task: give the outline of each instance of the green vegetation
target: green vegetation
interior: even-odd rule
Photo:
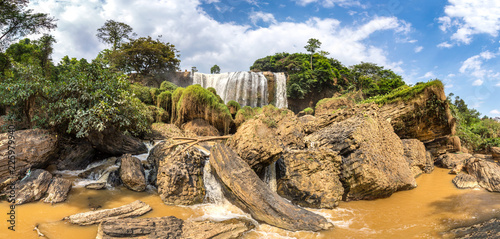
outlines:
[[[481,119],[478,111],[474,109],[470,109],[464,101],[464,100],[457,96],[452,101],[453,94],[449,94],[448,99],[452,114],[457,120],[456,134],[460,138],[462,146],[465,146],[468,150],[481,151],[487,150],[491,147],[500,147],[500,123],[492,119],[485,117]]]
[[[360,103],[368,103],[373,102],[379,105],[387,104],[399,101],[407,101],[413,98],[427,88],[433,86],[439,87],[441,89],[445,88],[440,80],[433,80],[426,83],[418,83],[412,87],[405,85],[401,86],[385,95],[378,95],[365,100]]]
[[[314,113],[314,109],[310,108],[309,106],[308,108],[306,108],[303,110],[306,115],[313,115]]]
[[[219,74],[220,72],[221,71],[219,66],[217,65],[213,65],[215,66],[212,66],[210,70],[211,74]]]
[[[136,35],[132,33],[133,29],[128,25],[124,23],[113,21],[115,20],[107,20],[103,26],[97,30],[99,32],[95,35],[104,43],[112,44],[112,52],[119,48],[122,43],[124,39],[132,40],[131,35]]]
[[[161,91],[162,90],[170,91],[172,92],[174,91],[179,87],[173,83],[172,83],[168,81],[163,81],[160,86]]]
[[[135,84],[130,85],[130,89],[133,94],[140,100],[144,103],[149,105],[153,104],[153,98],[150,91],[150,88],[142,85],[138,83],[133,83]]]
[[[241,108],[240,104],[237,102],[233,100],[229,101],[226,105],[228,108],[230,112],[234,117]]]

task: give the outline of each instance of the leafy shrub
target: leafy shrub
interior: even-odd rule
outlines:
[[[153,98],[151,95],[150,88],[142,85],[138,83],[135,83],[130,86],[130,88],[132,93],[140,100],[144,103],[147,104],[153,104]]]
[[[306,115],[313,115],[314,113],[314,109],[310,108],[309,106],[308,108],[306,108],[303,110]]]
[[[172,83],[168,81],[163,81],[160,86],[161,91],[162,90],[170,91],[172,92],[174,91],[179,87],[173,83]]]

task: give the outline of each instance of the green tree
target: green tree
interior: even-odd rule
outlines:
[[[26,35],[39,33],[43,30],[51,30],[56,28],[55,19],[44,13],[33,13],[33,9],[26,9],[29,2],[28,0],[2,0],[0,3],[0,49],[4,49],[10,42]]]
[[[114,51],[120,47],[124,40],[131,40],[135,34],[132,33],[133,29],[128,25],[124,23],[111,20],[107,20],[103,26],[97,30],[99,32],[95,35],[104,43],[112,44],[112,51]]]
[[[211,74],[219,74],[220,72],[220,68],[219,66],[215,64],[210,70]]]
[[[38,58],[40,62],[40,64],[46,76],[50,76],[51,74],[51,67],[53,66],[51,56],[54,50],[53,45],[56,41],[54,37],[52,35],[44,34],[40,39],[35,42],[35,43],[38,47]]]
[[[319,40],[314,38],[310,38],[307,43],[309,44],[304,47],[308,52],[312,53],[311,54],[310,62],[311,68],[312,69],[313,69],[313,65],[312,60],[313,60],[313,56],[317,49],[320,48],[321,44],[322,44]]]
[[[384,67],[371,63],[362,62],[358,64],[351,67],[351,74],[352,74],[354,83],[357,89],[363,91],[365,95],[369,97],[382,94],[386,94],[399,87],[405,84],[401,76],[398,75],[391,70],[384,69]]]
[[[168,43],[164,43],[159,40],[154,40],[150,37],[142,37],[123,44],[117,52],[117,67],[126,72],[134,71],[143,75],[154,75],[166,72],[171,72],[179,69],[180,60],[174,45]]]

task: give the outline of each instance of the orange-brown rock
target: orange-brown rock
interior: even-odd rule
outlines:
[[[411,171],[414,177],[418,177],[421,173],[431,173],[434,167],[434,163],[431,157],[428,157],[427,152],[423,143],[416,139],[404,139],[402,140],[404,151],[404,155],[406,159],[410,166]]]
[[[182,128],[186,134],[192,134],[198,136],[217,136],[219,135],[219,131],[214,127],[204,120],[202,119],[195,119],[193,120],[188,122],[183,125]]]

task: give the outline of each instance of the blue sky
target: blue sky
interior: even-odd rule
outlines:
[[[309,38],[317,38],[323,43],[321,49],[330,52],[330,56],[349,66],[362,62],[372,62],[393,70],[402,76],[408,84],[439,78],[445,83],[447,94],[452,92],[465,100],[468,105],[491,117],[500,116],[500,35],[500,0],[450,0],[446,1],[424,0],[353,1],[349,0],[294,0],[284,1],[225,0],[32,0],[30,6],[37,11],[49,13],[58,19],[58,30],[51,32],[58,40],[53,58],[57,61],[66,54],[72,57],[92,59],[103,49],[109,47],[98,41],[95,35],[97,30],[106,20],[111,19],[129,24],[139,36],[162,36],[161,40],[174,44],[181,54],[181,69],[188,69],[195,65],[201,72],[209,72],[211,65],[218,64],[222,71],[243,71],[248,69],[256,59],[279,52],[305,52],[304,46]]]

